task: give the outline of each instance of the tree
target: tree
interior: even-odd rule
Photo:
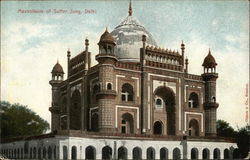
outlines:
[[[25,106],[20,104],[10,104],[9,102],[1,101],[0,104],[1,104],[0,108],[1,120],[0,125],[1,123],[1,138],[11,138],[15,137],[24,136],[39,135],[45,133],[49,128],[49,123],[34,112]]]
[[[223,137],[229,137],[236,138],[236,140],[238,148],[235,153],[234,158],[244,158],[248,155],[250,143],[250,136],[245,127],[241,128],[236,131],[225,121],[223,120],[217,120],[216,124],[217,126],[217,135]]]
[[[229,123],[223,120],[217,120],[216,124],[217,130],[217,135],[223,137],[234,137],[232,138],[236,137],[237,133],[229,124]]]
[[[250,146],[250,136],[246,128],[240,128],[238,131],[237,137],[238,141],[237,139],[237,145],[239,149],[240,157],[238,158],[245,158],[248,154]]]

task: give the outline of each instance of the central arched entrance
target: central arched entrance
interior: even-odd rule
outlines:
[[[175,123],[176,125],[175,118],[175,94],[172,89],[166,86],[161,86],[156,89],[154,93],[155,97],[160,97],[156,99],[156,106],[162,106],[163,108],[165,107],[166,114],[167,118],[166,117],[167,121],[166,125],[167,129],[167,134],[170,135],[175,135]],[[161,100],[163,100],[164,105],[158,105],[161,104],[160,101]]]

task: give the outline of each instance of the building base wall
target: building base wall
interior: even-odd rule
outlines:
[[[126,159],[133,159],[133,151],[137,146],[141,151],[141,159],[149,159],[148,156],[152,156],[156,159],[160,159],[163,155],[161,155],[161,150],[164,150],[166,159],[173,159],[177,156],[181,159],[191,159],[195,157],[198,159],[203,159],[204,150],[208,151],[209,159],[215,159],[215,155],[220,159],[228,158],[231,159],[232,157],[233,150],[237,148],[236,143],[215,141],[201,141],[197,140],[193,141],[189,140],[148,140],[150,139],[141,140],[143,139],[137,140],[135,136],[134,139],[129,139],[109,137],[102,138],[98,137],[99,138],[91,137],[92,138],[84,137],[57,136],[50,138],[37,139],[26,141],[17,141],[9,143],[5,143],[1,144],[1,154],[9,158],[14,158],[25,159],[29,158],[36,159],[55,159],[86,159],[87,153],[90,151],[86,151],[87,147],[94,149],[93,155],[95,159],[102,159],[105,151],[103,151],[104,147],[108,146],[111,150],[110,158],[114,159],[118,159],[123,153]],[[119,150],[122,146],[125,150],[125,152],[121,152]],[[23,151],[21,154],[21,149]],[[225,152],[226,149],[228,153]],[[39,154],[39,150],[41,151]],[[216,154],[215,149],[217,152]]]

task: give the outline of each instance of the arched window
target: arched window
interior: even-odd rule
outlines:
[[[46,156],[47,152],[45,146],[43,149],[43,159],[46,159]]]
[[[188,104],[189,108],[197,108],[199,105],[199,101],[197,93],[193,92],[189,95],[189,99]]]
[[[199,125],[197,120],[193,119],[191,121],[190,119],[189,126],[189,136],[199,136]]]
[[[216,97],[214,95],[212,98],[212,102],[216,103]]]
[[[71,158],[72,160],[76,160],[77,158],[77,150],[76,146],[72,146],[71,153]]]
[[[229,159],[229,149],[225,149],[224,152],[224,159]]]
[[[165,86],[161,86],[155,89],[157,90],[154,91],[154,95],[156,98],[156,102],[154,103],[159,104],[163,103],[162,104],[162,107],[166,108],[163,110],[162,111],[166,113],[166,117],[165,117],[167,120],[166,128],[168,136],[169,135],[175,135],[175,125],[176,127],[175,120],[175,94],[171,88]],[[157,100],[157,98],[158,98],[162,99],[161,103],[160,100]]]
[[[147,160],[154,160],[155,158],[155,150],[151,147],[147,149]]]
[[[133,101],[134,97],[134,93],[132,85],[131,85],[127,83],[125,83],[124,85],[123,83],[122,90],[121,97],[122,95],[121,100],[124,101]]]
[[[204,150],[203,148],[202,155],[202,159],[206,160],[210,159],[210,153],[208,149],[206,147]]]
[[[162,129],[163,131],[162,127],[162,123],[160,121],[156,121],[154,124],[153,129],[153,133],[156,135],[161,135],[162,133]]]
[[[80,130],[81,126],[81,96],[79,90],[75,90],[72,95],[71,101],[70,112],[70,129],[76,130]]]
[[[88,146],[85,150],[85,159],[88,160],[92,160],[96,159],[96,155],[95,157],[96,154],[96,151],[94,147],[90,146]]]
[[[113,84],[109,83],[107,85],[107,90],[112,90],[112,85]]]
[[[168,159],[168,149],[164,147],[165,148],[161,148],[160,151],[160,160],[164,160]]]
[[[34,146],[33,151],[33,159],[36,159],[36,153],[37,155],[36,151],[36,148]]]
[[[96,112],[92,114],[91,119],[91,130],[95,132],[97,132],[99,129],[98,125],[99,117],[97,112]]]
[[[67,160],[68,158],[68,153],[67,146],[63,146],[63,160]]]
[[[48,148],[48,159],[52,159],[52,149],[50,145]]]
[[[175,148],[173,151],[173,160],[177,160],[181,159],[180,149],[179,148]]]
[[[130,133],[130,134],[134,133],[134,120],[133,116],[129,113],[125,113],[122,115],[121,126],[121,133],[128,133],[126,134]]]
[[[158,108],[163,108],[163,100],[159,97],[158,96],[155,100],[155,106],[156,110]]]
[[[118,150],[118,160],[123,160],[127,159],[127,149],[124,147],[120,147]]]
[[[193,160],[197,160],[198,158],[198,149],[196,148],[192,148],[191,151],[191,159]]]
[[[141,160],[142,158],[142,152],[140,148],[139,147],[135,147],[133,150],[133,160]]]
[[[111,147],[107,146],[104,146],[106,147],[103,147],[102,152],[102,160],[111,160],[112,158],[112,151]]]
[[[220,151],[217,147],[215,150],[214,148],[213,157],[214,155],[213,159],[216,159],[214,160],[219,159],[220,159]]]

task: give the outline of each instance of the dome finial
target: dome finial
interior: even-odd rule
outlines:
[[[130,17],[131,15],[132,17],[132,5],[131,0],[130,0],[129,9],[129,13],[128,11]]]
[[[211,54],[210,47],[209,49],[209,54]]]

